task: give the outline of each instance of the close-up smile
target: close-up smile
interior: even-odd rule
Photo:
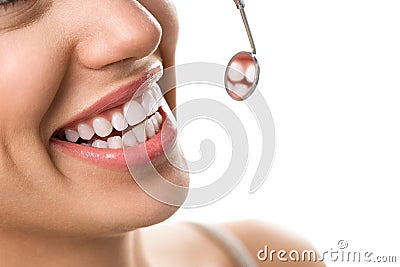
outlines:
[[[105,167],[115,169],[127,169],[124,151],[129,154],[130,164],[137,164],[141,165],[161,155],[174,141],[176,137],[176,131],[173,124],[168,118],[166,111],[165,103],[162,92],[157,82],[162,77],[162,68],[158,66],[149,70],[140,78],[124,86],[102,98],[93,105],[77,115],[53,134],[50,142],[66,154]]]
[[[355,244],[343,232],[357,236],[356,231],[336,228],[345,210],[360,237],[370,239],[363,233],[375,227],[365,222],[394,222],[391,230],[385,223],[385,236],[392,237],[399,223],[389,216],[396,208],[396,161],[400,147],[395,129],[397,98],[388,94],[395,91],[398,65],[396,35],[399,8],[384,1],[350,1],[315,5],[314,1],[265,1],[235,0],[211,1],[139,0],[86,1],[72,0],[0,0],[0,267],[60,267],[247,266],[298,266],[325,267],[326,253],[344,243]],[[354,221],[354,207],[369,200],[377,191],[383,192],[387,202],[370,201],[377,212]],[[337,194],[346,200],[346,205],[337,205]],[[318,211],[305,213],[303,207],[311,207]],[[315,245],[303,233],[318,240]]]

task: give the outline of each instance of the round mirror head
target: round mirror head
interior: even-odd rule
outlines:
[[[232,58],[228,65],[227,69],[225,73],[225,87],[229,96],[235,100],[240,101],[244,100],[251,96],[257,86],[259,78],[260,68],[256,58],[252,53],[248,52],[239,52]]]

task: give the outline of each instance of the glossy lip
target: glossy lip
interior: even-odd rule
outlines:
[[[66,154],[84,161],[93,164],[110,169],[127,171],[129,167],[138,167],[143,166],[150,161],[156,160],[162,157],[164,153],[168,153],[174,146],[177,136],[177,131],[173,122],[167,117],[166,113],[161,110],[161,113],[163,117],[163,123],[157,135],[142,144],[133,147],[129,147],[122,149],[102,149],[90,147],[64,141],[55,138],[51,138],[51,142],[57,149]],[[124,157],[128,155],[127,159]]]
[[[72,125],[101,113],[105,111],[119,106],[131,100],[135,95],[140,88],[145,84],[154,83],[158,81],[161,77],[163,73],[162,65],[157,64],[144,73],[144,75],[138,79],[131,82],[125,85],[103,97],[96,102],[92,105],[73,117],[65,124],[56,131],[67,128]]]

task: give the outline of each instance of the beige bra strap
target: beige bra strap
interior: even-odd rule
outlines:
[[[188,224],[192,225],[198,228],[207,234],[213,239],[223,246],[236,263],[235,266],[240,267],[260,267],[254,260],[246,248],[241,241],[237,238],[228,230],[222,227],[218,226],[194,223],[188,221]]]

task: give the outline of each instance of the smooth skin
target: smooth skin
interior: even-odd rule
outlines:
[[[145,266],[138,259],[147,259],[152,266],[208,266],[212,263],[221,262],[226,266],[231,266],[229,257],[222,248],[200,233],[184,224],[159,227],[146,231],[137,238],[134,230],[159,223],[170,217],[178,209],[159,202],[146,195],[133,181],[128,171],[108,170],[66,155],[54,148],[50,141],[52,134],[75,115],[121,85],[140,77],[146,66],[161,61],[165,68],[175,65],[175,51],[178,34],[177,16],[173,4],[167,0],[89,0],[85,1],[71,0],[21,0],[4,8],[0,7],[0,240],[0,266],[15,267],[53,266],[62,267],[72,266],[121,267]],[[276,229],[254,222],[243,222],[225,225],[245,243],[252,255],[268,241]],[[188,185],[189,179],[186,174],[166,165],[161,174],[178,185]],[[282,234],[281,244],[304,244]],[[171,107],[175,107],[175,93],[170,93],[166,98]],[[208,253],[209,257],[195,257],[199,250]],[[185,255],[179,252],[190,243],[190,248]],[[173,253],[162,253],[165,243]],[[174,238],[169,238],[173,232]]]

